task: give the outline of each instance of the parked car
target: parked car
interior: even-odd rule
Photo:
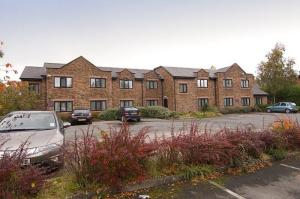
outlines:
[[[85,123],[92,124],[92,115],[89,109],[85,108],[79,108],[74,110],[71,116],[71,123],[72,125],[76,123]]]
[[[270,113],[271,112],[283,112],[287,113],[296,112],[298,111],[298,108],[295,103],[291,102],[280,102],[276,103],[270,106],[266,107],[266,111]]]
[[[125,121],[131,120],[140,121],[141,119],[140,112],[138,108],[134,107],[121,107],[119,111],[119,119],[124,122]]]
[[[58,117],[55,112],[49,111],[18,111],[16,112],[12,112],[8,114],[0,120],[0,137],[7,141],[1,144],[0,149],[0,159],[6,153],[10,154],[18,150],[21,145],[25,143],[25,147],[26,157],[22,165],[39,164],[63,165],[63,154],[62,147],[64,143],[64,129],[70,126],[70,123],[63,123]]]

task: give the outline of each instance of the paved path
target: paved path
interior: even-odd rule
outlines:
[[[185,199],[197,199],[201,198],[206,199],[230,199],[234,198],[243,199],[299,199],[300,197],[300,160],[290,160],[278,163],[277,163],[270,167],[265,168],[260,170],[255,173],[241,176],[236,176],[225,178],[224,183],[220,184],[216,184],[215,182],[210,182],[205,184],[201,184],[194,186],[191,184],[186,184],[176,198]]]
[[[206,129],[208,131],[216,132],[225,127],[230,128],[239,128],[252,127],[258,129],[265,129],[269,128],[270,124],[276,120],[287,117],[300,122],[300,113],[295,114],[275,113],[252,113],[248,114],[231,114],[217,117],[213,118],[207,118],[199,120],[191,119],[172,120],[150,119],[142,119],[142,122],[135,123],[134,121],[129,123],[131,131],[134,133],[145,127],[149,127],[149,133],[150,137],[154,137],[156,133],[158,137],[163,135],[169,136],[173,128],[175,133],[183,130],[188,131],[191,124],[193,122],[197,123],[200,130],[203,131]],[[120,121],[100,121],[94,122],[92,126],[90,126],[90,132],[93,130],[96,135],[100,130],[108,131],[110,127],[111,128],[118,128],[122,125]],[[80,134],[87,131],[88,125],[77,125],[69,127],[66,131],[66,135],[67,139],[71,139],[74,135],[74,131]]]

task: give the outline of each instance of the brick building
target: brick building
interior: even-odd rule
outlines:
[[[197,111],[206,104],[220,108],[233,107],[253,106],[256,104],[266,103],[266,98],[267,94],[260,90],[258,86],[254,84],[254,76],[245,72],[238,64],[234,64],[228,67],[217,69],[212,68],[208,69],[184,68],[160,66],[152,70],[136,69],[101,67],[96,66],[81,56],[66,64],[50,63],[45,63],[43,67],[37,67],[27,66],[22,73],[20,79],[29,83],[30,89],[38,92],[41,96],[40,109],[49,110],[55,110],[61,112],[70,112],[75,108],[87,107],[94,111],[101,111],[109,108],[123,106],[163,106],[167,107],[171,110],[180,112]]]

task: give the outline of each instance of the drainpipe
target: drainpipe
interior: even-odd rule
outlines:
[[[144,106],[144,78],[142,81],[142,106]]]
[[[175,85],[175,80],[173,76],[173,80],[174,94],[174,111],[176,111],[176,98]]]
[[[163,79],[160,79],[161,85],[161,98],[162,106],[164,106],[164,90]]]

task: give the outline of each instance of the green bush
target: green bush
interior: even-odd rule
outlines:
[[[287,155],[287,151],[283,149],[270,149],[270,150],[266,152],[270,155],[271,155],[274,160],[280,160],[285,159],[285,158]]]
[[[261,104],[259,105],[255,105],[254,110],[254,111],[259,112],[266,112],[266,107],[270,106],[270,104]]]
[[[253,111],[254,109],[251,107],[234,107],[230,108],[224,108],[219,111],[223,114],[227,114],[240,113],[248,113]]]
[[[115,108],[111,108],[113,109],[108,109],[98,114],[98,119],[103,120],[114,120],[118,119],[119,111],[119,109]]]
[[[142,117],[149,118],[170,119],[168,118],[177,118],[179,117],[178,113],[171,111],[168,109],[164,107],[158,106],[150,106],[148,107],[139,107],[140,112]]]
[[[182,172],[182,177],[183,175],[184,179],[189,180],[193,178],[194,177],[201,176],[203,178],[210,175],[215,172],[215,169],[210,165],[192,165],[190,166],[185,166]]]

